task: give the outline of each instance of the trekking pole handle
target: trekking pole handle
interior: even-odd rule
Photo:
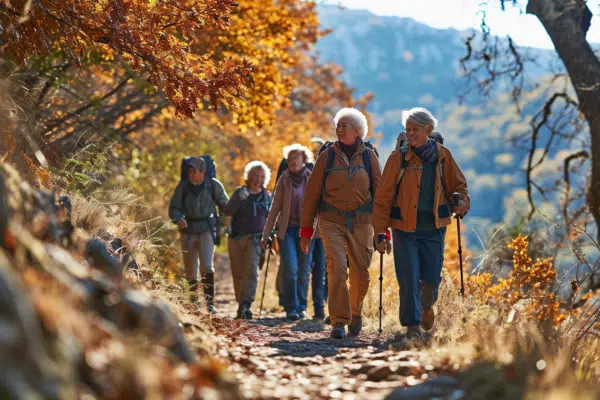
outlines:
[[[456,192],[454,193],[453,194],[453,201],[454,205],[458,205],[458,204],[460,200],[460,193]]]
[[[380,243],[386,240],[386,233],[378,233],[377,236],[377,243]]]

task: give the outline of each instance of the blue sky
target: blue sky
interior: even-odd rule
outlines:
[[[325,3],[334,4],[340,4],[349,8],[366,9],[378,15],[392,15],[411,18],[437,28],[452,28],[461,29],[480,28],[481,16],[477,14],[485,10],[487,23],[495,35],[503,36],[510,35],[518,45],[545,48],[553,48],[552,44],[542,25],[535,16],[524,14],[526,1],[520,0],[521,5],[516,7],[508,4],[505,12],[500,11],[499,0],[339,0],[324,0]],[[588,6],[594,14],[592,25],[587,37],[590,42],[600,43],[600,0],[588,0]]]

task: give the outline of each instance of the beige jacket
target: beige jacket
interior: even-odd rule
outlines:
[[[328,204],[343,212],[352,212],[371,201],[370,184],[368,173],[363,164],[363,151],[370,151],[370,155],[373,191],[377,190],[381,175],[381,167],[376,153],[361,143],[350,161],[341,150],[338,141],[331,147],[335,153],[334,163],[325,183],[323,201]],[[317,216],[321,219],[341,224],[346,224],[345,217],[334,211],[324,211],[319,213],[319,209],[323,187],[323,182],[329,151],[328,149],[319,156],[308,182],[304,198],[301,223],[301,237],[311,237],[314,233],[314,222]],[[371,223],[371,214],[364,214],[353,218],[353,224]]]
[[[284,240],[287,229],[291,212],[292,190],[292,184],[289,170],[285,170],[282,174],[276,186],[273,201],[271,206],[263,233],[263,241],[267,238],[274,226],[277,227],[276,236],[280,239]],[[311,172],[306,168],[303,175],[309,176]]]

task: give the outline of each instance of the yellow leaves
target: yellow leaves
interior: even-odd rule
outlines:
[[[528,305],[525,310],[525,316],[534,317],[540,320],[550,320],[555,324],[560,324],[566,317],[567,312],[561,312],[560,304],[552,290],[556,277],[556,271],[552,262],[552,258],[539,259],[534,263],[528,255],[528,237],[519,235],[507,247],[514,250],[513,259],[513,267],[507,279],[499,279],[498,284],[491,285],[491,276],[484,274],[469,277],[467,285],[472,291],[467,293],[479,301],[486,303],[491,302],[504,305],[510,308],[522,300],[529,300]]]

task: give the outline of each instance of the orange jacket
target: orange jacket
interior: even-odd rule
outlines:
[[[381,167],[376,153],[361,143],[350,161],[346,158],[337,142],[330,147],[335,153],[332,169],[329,173],[325,185],[324,202],[343,212],[352,212],[371,201],[370,187],[371,183],[367,171],[364,167],[362,154],[365,150],[370,152],[371,169],[373,190],[375,193],[381,177]],[[313,237],[313,223],[318,214],[319,218],[341,224],[346,224],[345,217],[334,211],[324,211],[319,213],[319,209],[326,166],[328,159],[329,149],[321,153],[316,162],[307,184],[303,202],[301,225],[301,237]],[[354,223],[371,223],[371,213],[352,218]]]
[[[417,215],[417,209],[419,197],[419,188],[422,172],[422,161],[409,149],[405,155],[405,159],[407,164],[400,185],[396,202],[392,204],[402,164],[402,153],[398,150],[393,151],[386,164],[375,196],[373,218],[373,225],[375,234],[384,232],[390,227],[407,232],[412,232],[416,231]],[[449,149],[438,143],[438,161],[436,168],[434,191],[434,206],[433,210],[437,229],[451,224],[451,209],[450,205],[453,193],[458,192],[462,200],[466,202],[468,210],[470,203],[466,179],[453,158]],[[444,193],[443,185],[439,175],[442,170],[447,193]]]

